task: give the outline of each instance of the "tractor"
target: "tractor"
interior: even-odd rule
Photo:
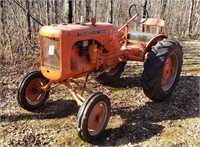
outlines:
[[[129,7],[129,15],[132,17],[119,29],[114,25],[110,23],[96,22],[96,18],[91,18],[91,22],[87,22],[82,16],[79,23],[69,24],[55,24],[48,26],[43,26],[40,30],[40,70],[31,72],[25,75],[21,80],[18,86],[17,97],[17,101],[21,107],[29,111],[33,111],[43,105],[48,98],[52,89],[60,85],[65,85],[72,95],[74,99],[80,107],[78,112],[76,125],[77,133],[82,140],[90,142],[98,138],[104,131],[108,123],[111,110],[111,104],[109,98],[101,92],[94,92],[90,89],[86,87],[87,83],[94,80],[104,85],[108,85],[119,79],[126,65],[127,61],[136,61],[144,62],[144,68],[141,76],[144,94],[153,101],[163,101],[170,97],[179,79],[182,66],[183,58],[182,48],[178,42],[168,39],[166,35],[162,34],[162,28],[164,25],[165,21],[160,19],[149,18],[147,10],[142,5],[134,4]],[[130,22],[142,23],[143,31],[139,32],[129,31]],[[149,32],[150,25],[154,28],[155,33]],[[79,80],[84,77],[86,80]],[[87,95],[88,98],[83,97]]]

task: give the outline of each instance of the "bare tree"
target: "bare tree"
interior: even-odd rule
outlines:
[[[161,9],[160,18],[163,19],[164,19],[164,15],[167,3],[167,0],[161,0]]]
[[[187,34],[189,34],[192,29],[192,19],[194,7],[194,0],[191,0],[190,3],[189,15],[188,19],[188,23]]]
[[[113,23],[113,0],[110,0],[110,23]]]
[[[4,32],[5,28],[5,0],[0,0],[0,7],[1,11],[0,9],[1,15],[1,26],[0,24],[2,32]]]
[[[26,0],[26,8],[27,12],[26,16],[27,18],[25,19],[27,19],[28,33],[28,37],[31,41],[31,31],[32,33],[31,26],[31,19],[29,14],[30,14],[29,0]]]
[[[85,0],[85,6],[86,16],[86,20],[90,20],[90,19],[91,15],[90,17],[91,9],[91,0]]]
[[[56,0],[54,0],[55,12],[55,23],[58,24],[58,1]]]
[[[50,13],[49,8],[49,0],[46,0],[46,22],[49,26],[50,23],[49,20],[50,22],[49,11]]]
[[[73,8],[72,1],[70,0],[68,0],[68,23],[72,23],[73,17]]]

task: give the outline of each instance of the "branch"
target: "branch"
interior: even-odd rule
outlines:
[[[33,20],[39,24],[39,25],[44,26],[42,23],[35,18],[28,12],[27,12],[25,8],[24,8],[15,0],[13,0],[22,10],[30,16]]]

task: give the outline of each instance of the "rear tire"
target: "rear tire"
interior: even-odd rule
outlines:
[[[49,91],[46,92],[41,89],[41,87],[46,85],[47,84],[49,80],[44,77],[40,71],[34,71],[30,73],[29,73],[23,77],[20,83],[19,84],[17,94],[17,98],[18,102],[22,108],[23,108],[29,111],[32,111],[38,108],[45,103],[45,102],[49,96]]]
[[[177,83],[180,76],[183,61],[182,56],[183,58],[182,48],[179,44],[179,43],[174,41],[168,40],[162,40],[152,47],[152,50],[148,53],[148,57],[144,64],[144,69],[142,74],[143,90],[146,96],[152,100],[155,101],[162,101],[166,99],[170,96],[174,89]]]
[[[124,68],[126,64],[126,62],[119,62],[117,66],[109,71],[102,74],[95,79],[98,83],[100,83],[104,85],[109,85],[114,82],[118,80],[119,80],[121,75],[124,70]],[[101,68],[96,71],[92,73],[94,76],[101,72],[105,70],[103,67],[103,65]]]

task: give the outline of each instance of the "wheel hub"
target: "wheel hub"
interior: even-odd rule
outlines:
[[[175,81],[177,76],[178,66],[178,59],[176,54],[170,54],[172,55],[168,56],[165,62],[164,68],[163,70],[161,82],[162,86],[162,90],[167,91],[172,87]]]
[[[162,86],[165,86],[167,83],[169,79],[172,72],[172,58],[170,57],[168,57],[165,63],[164,70],[163,71],[162,82]]]
[[[96,131],[101,125],[103,121],[105,110],[103,109],[105,109],[103,105],[101,103],[97,103],[93,108],[90,114],[88,121],[88,130],[92,132]]]
[[[34,102],[38,100],[39,96],[43,93],[42,88],[41,90],[42,83],[41,79],[38,79],[38,78],[30,82],[26,89],[26,97],[30,102]]]

